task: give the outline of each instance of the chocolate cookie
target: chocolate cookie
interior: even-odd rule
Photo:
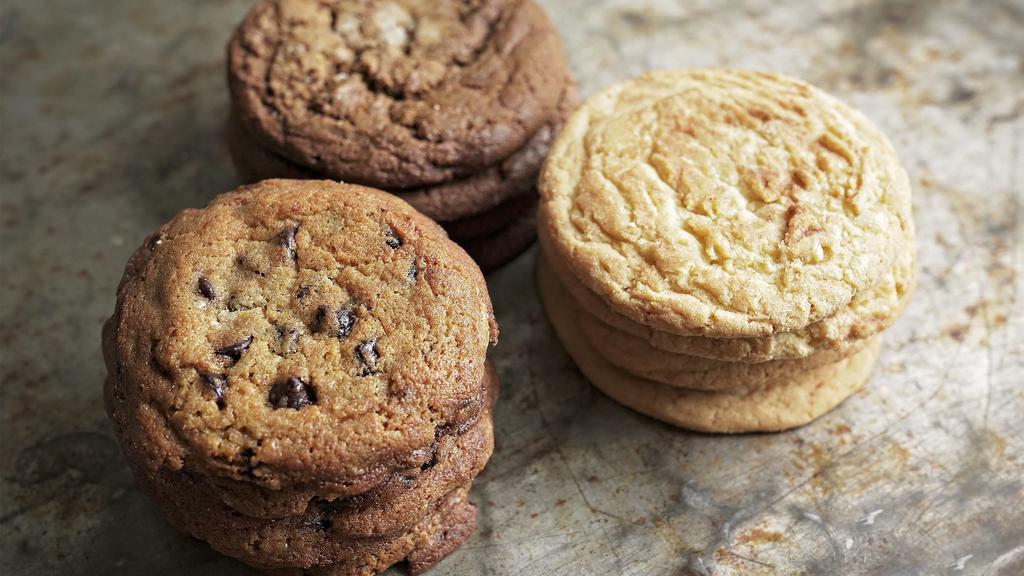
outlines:
[[[535,195],[536,182],[542,163],[553,140],[576,104],[575,87],[570,83],[564,87],[555,116],[533,134],[524,146],[496,164],[482,169],[478,172],[449,182],[396,192],[400,197],[431,218],[441,222],[451,222],[473,218],[525,195]],[[240,176],[246,183],[271,178],[319,179],[323,176],[288,159],[257,143],[233,114],[226,129],[228,147]]]
[[[461,244],[468,241],[476,240],[490,237],[500,233],[522,217],[527,217],[536,210],[537,198],[536,194],[525,194],[509,200],[498,206],[475,216],[450,222],[440,222],[451,239]]]
[[[441,429],[458,426],[476,411],[466,408],[481,400],[486,348],[498,335],[484,281],[476,265],[432,222],[389,194],[362,187],[331,182],[270,180],[219,197],[203,210],[185,210],[149,238],[130,260],[119,288],[116,309],[105,330],[104,349],[108,370],[106,403],[122,443],[132,448],[145,474],[188,469],[223,482],[280,491],[317,489],[328,495],[351,493],[369,477],[371,487],[394,472],[424,463]]]
[[[468,240],[460,242],[467,252],[478,264],[483,272],[489,272],[497,269],[511,261],[528,249],[536,239],[536,204],[532,204],[527,212],[505,228],[492,235]]]
[[[342,180],[400,189],[450,181],[495,164],[519,149],[552,116],[569,75],[558,37],[545,13],[530,0],[444,0],[426,3],[410,0],[387,2],[280,0],[262,2],[252,9],[234,35],[228,47],[229,83],[236,109],[245,128],[262,145],[319,174]]]

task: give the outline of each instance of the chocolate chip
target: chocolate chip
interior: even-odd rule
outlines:
[[[297,224],[281,231],[277,237],[277,241],[281,246],[285,248],[289,258],[293,260],[297,259],[295,236],[298,228]]]
[[[350,334],[354,326],[356,320],[354,315],[354,311],[349,307],[343,307],[337,311],[336,315],[338,326],[338,331],[337,333],[339,338],[345,338]]]
[[[312,527],[313,527],[321,531],[326,531],[330,530],[333,525],[331,519],[324,516],[316,516],[312,518]]]
[[[271,390],[269,396],[269,402],[274,409],[289,408],[296,410],[308,405],[316,404],[316,394],[314,389],[297,377],[290,377],[285,380],[274,385]]]
[[[396,232],[391,228],[389,228],[386,234],[385,242],[387,246],[393,249],[396,249],[402,246],[403,242],[398,236]]]
[[[400,476],[400,481],[405,487],[410,488],[414,486],[417,482],[418,476],[413,474],[404,474]]]
[[[439,442],[436,438],[432,444],[429,451],[430,458],[428,461],[421,465],[421,470],[427,470],[433,468],[438,462],[437,458],[437,454]]]
[[[302,334],[301,328],[289,326],[276,325],[274,326],[277,337],[277,349],[278,353],[287,354],[291,354],[297,351],[298,346],[298,342]]]
[[[360,366],[358,373],[359,376],[367,376],[379,373],[377,362],[379,357],[376,347],[376,338],[372,338],[361,343],[354,349],[356,359]]]
[[[419,271],[418,265],[415,259],[411,264],[406,274],[407,280],[411,283],[415,283],[417,279]]]
[[[310,289],[308,285],[303,285],[298,288],[296,295],[296,299],[302,299],[306,297],[309,293]]]
[[[218,408],[223,409],[225,405],[223,397],[224,392],[227,386],[227,377],[222,374],[215,374],[203,372],[199,372],[200,375],[214,395]]]
[[[246,351],[253,341],[253,336],[251,335],[246,338],[233,344],[216,349],[215,352],[217,355],[226,356],[236,362],[240,359],[242,353]]]
[[[205,298],[212,301],[216,299],[216,292],[211,282],[204,276],[200,276],[198,280],[198,285],[197,287],[200,294]]]
[[[254,460],[256,455],[254,450],[251,448],[245,448],[239,453],[239,457],[245,469],[245,474],[251,477],[255,476],[254,471],[255,465]]]
[[[349,306],[344,306],[335,311],[329,306],[323,305],[318,308],[316,318],[317,326],[319,331],[331,334],[340,339],[344,339],[351,333],[356,321],[355,312],[353,308]]]
[[[330,307],[326,305],[322,305],[317,308],[315,319],[317,330],[322,332],[329,331],[331,328],[330,323],[333,315]]]

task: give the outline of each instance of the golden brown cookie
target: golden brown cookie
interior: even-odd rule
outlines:
[[[722,70],[652,72],[590,97],[571,117],[549,153],[540,181],[539,232],[552,257],[615,312],[650,328],[678,335],[714,337],[758,337],[797,330],[835,314],[890,270],[900,241],[911,224],[909,183],[889,142],[866,118],[832,97],[800,81],[772,74]]]
[[[729,392],[699,391],[670,386],[635,376],[610,364],[595,351],[579,328],[577,318],[581,311],[572,299],[568,299],[559,294],[557,281],[545,267],[537,269],[539,291],[549,319],[567,351],[590,382],[614,400],[637,411],[679,427],[704,432],[733,433],[783,430],[803,425],[832,409],[867,382],[877,356],[879,337],[871,338],[861,350],[837,362],[794,373],[789,381],[776,381],[760,388],[745,389],[742,385],[732,386]]]
[[[494,446],[490,413],[462,435],[441,437],[432,460],[423,470],[415,469],[402,474],[387,486],[369,493],[334,501],[313,498],[303,513],[290,517],[268,520],[246,516],[216,498],[202,478],[185,471],[174,472],[164,471],[152,477],[138,471],[139,481],[153,496],[173,525],[181,531],[206,542],[219,552],[249,564],[265,568],[307,566],[339,562],[353,555],[353,549],[366,542],[387,542],[399,537],[421,522],[451,491],[470,484],[486,463]]]
[[[441,183],[471,174],[506,159],[552,117],[569,75],[558,36],[546,14],[531,0],[443,0],[426,3],[413,0],[376,1],[342,0],[268,0],[256,5],[238,28],[228,47],[229,83],[235,107],[246,130],[265,147],[314,172],[335,179],[397,189]]]
[[[328,564],[299,568],[285,568],[265,571],[271,576],[368,576],[382,572],[394,564],[405,561],[408,573],[414,576],[423,573],[457,548],[471,535],[476,525],[476,507],[467,500],[468,486],[448,494],[435,511],[401,537],[385,542],[365,541],[344,560]]]
[[[437,225],[389,194],[367,188],[324,181],[270,180],[219,197],[204,209],[183,211],[152,235],[130,260],[119,288],[115,313],[105,328],[104,349],[108,369],[107,404],[120,440],[138,454],[140,468],[150,473],[188,469],[222,483],[303,494],[313,491],[331,499],[366,491],[396,472],[424,463],[440,430],[473,420],[486,406],[483,381],[486,350],[497,334],[484,280],[477,266]]]

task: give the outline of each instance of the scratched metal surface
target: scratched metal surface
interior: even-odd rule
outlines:
[[[505,386],[497,414],[498,449],[474,491],[481,527],[467,544],[436,568],[434,574],[1024,574],[1024,313],[1021,301],[1024,237],[1024,3],[935,1],[861,2],[546,1],[559,27],[584,93],[652,68],[727,66],[772,69],[805,77],[864,110],[890,134],[912,177],[920,242],[921,285],[906,315],[887,336],[878,367],[868,388],[813,425],[786,434],[719,437],[683,433],[626,411],[587,387],[545,324],[531,281],[532,253],[489,280],[504,335],[495,355]],[[246,1],[7,0],[0,9],[0,287],[0,574],[251,575],[250,570],[169,529],[135,487],[119,455],[101,408],[99,334],[125,260],[146,233],[185,206],[198,206],[236,183],[220,137],[227,109],[222,46]]]

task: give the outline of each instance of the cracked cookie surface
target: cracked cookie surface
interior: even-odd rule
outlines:
[[[673,334],[726,338],[762,336],[799,329],[833,314],[871,286],[892,266],[903,231],[911,226],[909,182],[888,141],[866,118],[832,97],[800,81],[776,75],[723,70],[650,73],[592,96],[574,113],[553,146],[541,175],[540,233],[552,255],[614,311],[634,321]]]
[[[583,313],[581,328],[597,351],[608,358],[621,353],[616,347],[627,341],[634,352],[633,362],[660,364],[664,353],[722,361],[758,363],[780,360],[805,358],[825,351],[836,350],[878,334],[892,325],[909,303],[916,283],[916,252],[913,224],[906,227],[891,269],[881,276],[876,284],[860,293],[834,314],[799,329],[762,336],[727,338],[711,338],[673,334],[643,325],[611,309],[605,302],[567,271],[567,266],[546,264],[564,288],[580,303]],[[542,249],[538,258],[546,262],[550,257],[548,251]],[[647,352],[641,352],[642,347],[650,347]]]
[[[104,330],[104,350],[108,368],[107,403],[122,441],[138,449],[143,470],[180,470],[187,462],[195,473],[274,491],[290,487],[321,488],[328,494],[341,494],[364,480],[420,464],[441,427],[458,425],[487,407],[483,382],[487,346],[498,336],[484,280],[476,264],[434,223],[390,195],[376,190],[331,182],[270,180],[217,197],[206,209],[186,209],[150,237],[129,262],[119,288],[116,310]]]
[[[464,176],[501,161],[523,145],[552,116],[569,75],[557,34],[544,12],[530,0],[444,0],[426,3],[410,0],[360,2],[353,0],[274,0],[256,5],[235,33],[228,47],[230,88],[240,120],[257,140],[295,163],[331,178],[396,189],[440,183]]]

